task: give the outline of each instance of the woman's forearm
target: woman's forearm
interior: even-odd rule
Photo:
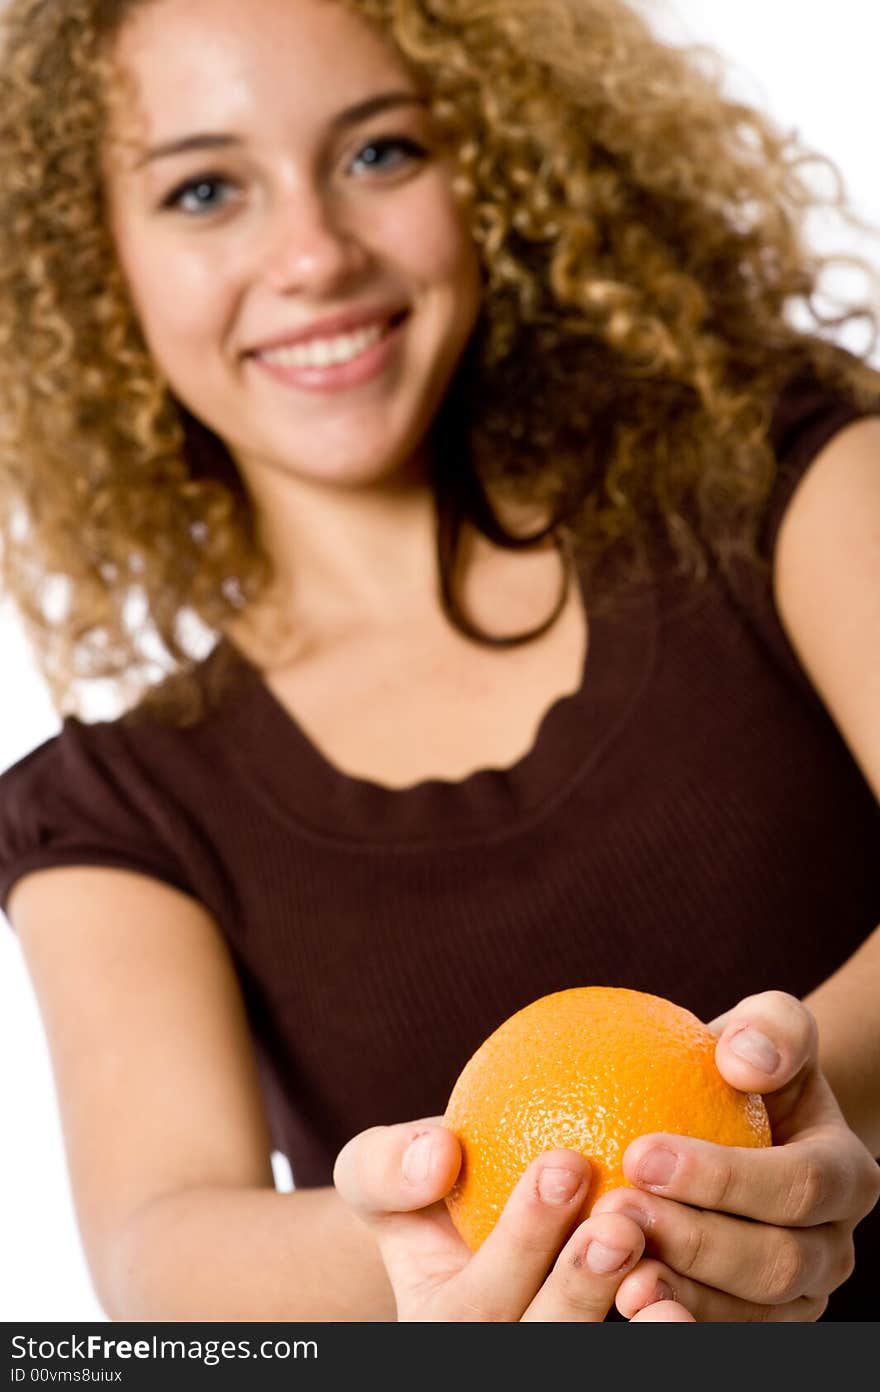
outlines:
[[[815,1015],[819,1026],[820,1061],[849,1125],[874,1155],[880,1155],[880,931],[879,927],[840,968],[804,1000]]]
[[[269,1189],[198,1189],[184,1190],[153,1201],[137,1213],[121,1233],[105,1271],[97,1274],[96,1291],[110,1319],[125,1321],[395,1321],[395,1300],[376,1244],[368,1230],[343,1204],[334,1187],[280,1193]]]

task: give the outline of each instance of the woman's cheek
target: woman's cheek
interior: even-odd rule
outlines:
[[[173,377],[178,366],[186,373],[213,351],[222,350],[236,300],[228,267],[210,258],[194,254],[162,255],[154,250],[147,265],[139,264],[133,283],[135,306],[149,349],[166,375]]]

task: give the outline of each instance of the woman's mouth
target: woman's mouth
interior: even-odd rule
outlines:
[[[261,351],[251,355],[251,360],[264,371],[283,384],[319,392],[330,392],[361,384],[379,376],[389,364],[399,345],[405,320],[409,317],[409,311],[403,311],[383,323],[375,323],[345,334]]]

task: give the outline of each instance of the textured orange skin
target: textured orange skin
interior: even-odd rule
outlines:
[[[515,1185],[530,1162],[545,1150],[565,1146],[590,1158],[594,1177],[577,1220],[586,1218],[598,1197],[613,1188],[630,1185],[622,1173],[622,1157],[630,1142],[648,1132],[674,1133],[739,1147],[771,1146],[772,1137],[765,1107],[760,1095],[740,1093],[723,1079],[713,1059],[717,1038],[691,1013],[659,997],[622,988],[586,987],[546,995],[513,1015],[488,1038],[466,1064],[453,1089],[443,1122],[458,1138],[462,1151],[462,1169],[445,1201],[455,1227],[471,1251],[475,1251],[490,1233]]]

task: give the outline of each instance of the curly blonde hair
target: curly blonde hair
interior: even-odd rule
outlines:
[[[820,309],[821,278],[831,261],[808,251],[804,219],[822,201],[852,218],[841,190],[822,200],[803,171],[811,153],[755,110],[724,95],[722,66],[707,64],[707,50],[667,46],[624,0],[339,0],[389,35],[425,86],[441,138],[456,155],[457,183],[481,258],[485,292],[480,318],[436,427],[456,467],[435,477],[443,603],[451,621],[478,641],[500,641],[474,631],[457,603],[453,572],[464,520],[504,546],[562,537],[577,554],[598,602],[612,579],[648,579],[662,558],[695,579],[740,557],[761,565],[756,538],[776,469],[768,438],[773,406],[784,383],[803,369],[866,405],[877,397],[878,375],[868,364],[878,331],[875,305]],[[187,618],[220,635],[272,587],[273,569],[239,474],[222,443],[176,402],[147,350],[114,254],[102,191],[101,156],[113,83],[112,41],[132,10],[153,0],[8,0],[0,21],[0,470],[3,592],[14,601],[57,712],[76,712],[75,683],[100,677],[176,726],[200,718],[204,696]],[[489,500],[539,503],[551,523],[529,539],[507,533]],[[875,335],[860,359],[821,335],[859,317]],[[174,667],[157,683],[148,645],[157,636]],[[794,327],[793,308],[810,318],[808,328]]]

